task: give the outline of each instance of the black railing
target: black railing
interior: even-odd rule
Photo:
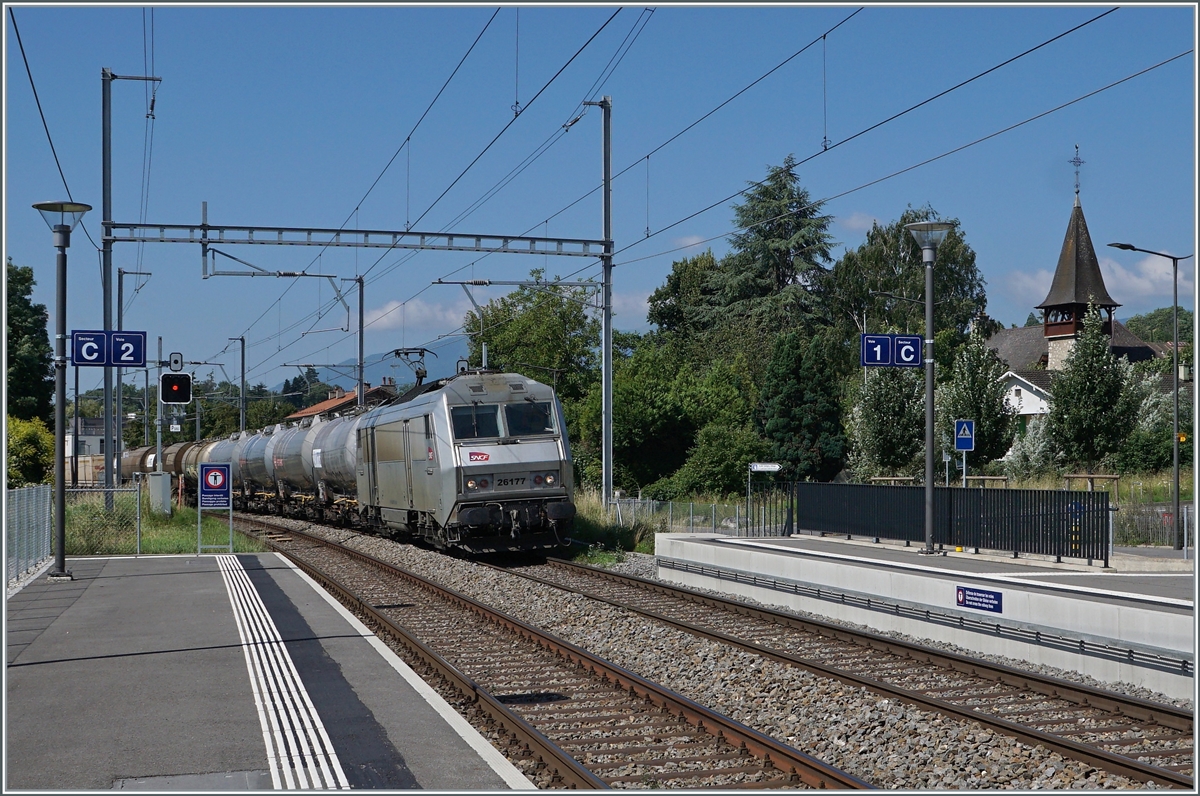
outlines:
[[[933,544],[937,547],[978,548],[1057,557],[1108,561],[1110,526],[1108,496],[1106,492],[935,487]],[[752,536],[776,536],[792,533],[841,534],[924,544],[924,488],[919,486],[893,486],[800,482],[754,485],[749,498],[745,534]]]

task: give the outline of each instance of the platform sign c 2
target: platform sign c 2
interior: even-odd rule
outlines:
[[[220,464],[199,464],[199,508],[204,509],[230,509],[232,492],[231,485],[231,466],[228,462]]]
[[[956,602],[957,606],[998,613],[1002,613],[1002,592],[978,589],[962,586],[956,586]]]

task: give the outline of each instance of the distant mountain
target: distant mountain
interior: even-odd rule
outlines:
[[[364,354],[364,381],[374,386],[380,385],[382,376],[393,377],[397,386],[415,383],[414,371],[402,360],[392,355],[394,349],[384,352]],[[458,338],[425,357],[425,366],[428,372],[426,382],[455,374],[457,361],[467,357],[468,346],[465,338]],[[356,384],[356,374],[357,358],[352,358],[338,363],[337,368],[317,368],[320,380],[332,386],[340,386],[351,391]],[[270,388],[277,392],[282,392],[283,382]],[[300,368],[286,378],[291,379],[300,373]]]

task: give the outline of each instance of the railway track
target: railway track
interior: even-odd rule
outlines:
[[[466,695],[528,755],[549,772],[552,787],[619,788],[870,788],[869,784],[557,638],[433,582],[331,541],[263,521],[240,519],[243,529],[258,528],[257,536],[298,565],[383,634],[388,634]]]
[[[543,566],[504,568],[508,572],[625,609],[712,641],[727,644],[944,714],[973,721],[1030,744],[1040,744],[1067,757],[1144,782],[1194,789],[1193,713],[1183,709],[1118,694],[893,639],[702,594],[698,592],[553,559]]]

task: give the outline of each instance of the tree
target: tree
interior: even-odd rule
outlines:
[[[7,414],[24,420],[41,419],[47,426],[52,425],[51,400],[54,389],[53,360],[47,329],[48,315],[45,305],[32,303],[32,291],[35,284],[32,268],[14,265],[11,256],[7,260],[7,346]]]
[[[924,268],[921,250],[905,225],[916,222],[938,220],[938,214],[929,206],[916,209],[909,207],[898,220],[885,226],[875,224],[867,235],[866,241],[855,250],[846,252],[821,282],[820,289],[825,316],[839,327],[848,339],[863,333],[881,333],[889,329],[911,334],[924,332]],[[975,254],[967,243],[957,220],[948,219],[954,226],[937,250],[934,271],[935,358],[943,370],[948,370],[957,346],[965,342],[968,328],[979,325],[993,330],[1000,326],[985,315],[986,304],[985,283],[975,263]]]
[[[1125,326],[1142,340],[1149,342],[1171,342],[1174,338],[1174,328],[1172,307],[1163,307],[1148,313],[1133,316],[1124,322]],[[1179,339],[1181,343],[1191,343],[1193,339],[1193,317],[1191,312],[1181,307],[1178,311]]]
[[[1042,322],[1037,315],[1032,312],[1030,312],[1024,324],[1024,327],[1029,327],[1042,325]]]
[[[729,238],[731,250],[708,280],[706,286],[714,295],[715,301],[705,314],[710,325],[721,317],[757,321],[760,326],[765,323],[774,329],[791,328],[812,311],[813,302],[810,290],[827,263],[831,263],[830,248],[833,242],[828,230],[833,218],[820,214],[824,203],[810,199],[809,192],[800,186],[795,157],[789,154],[780,167],[770,167],[765,181],[755,183],[744,193],[745,201],[734,206],[735,223],[740,230]]]
[[[708,280],[718,269],[718,264],[710,249],[699,255],[674,262],[665,284],[654,291],[648,299],[648,321],[658,327],[661,332],[688,334],[697,328],[697,313],[711,301],[711,294],[706,288]]]
[[[749,463],[761,459],[769,449],[769,445],[750,428],[732,428],[716,422],[701,429],[685,463],[671,476],[648,486],[646,494],[654,499],[670,500],[699,494],[716,495],[740,494],[745,486],[745,479]]]
[[[487,343],[489,350],[489,365],[517,372],[552,385],[563,402],[583,399],[599,371],[600,322],[587,314],[589,289],[561,287],[545,280],[543,269],[533,269],[529,276],[538,285],[521,287],[506,296],[489,302],[482,310],[482,321],[475,311],[468,312],[462,325],[469,335],[469,360],[477,365],[482,362],[482,344]]]
[[[1019,479],[1048,473],[1056,469],[1062,458],[1054,448],[1048,432],[1048,424],[1044,415],[1030,418],[1025,433],[1016,437],[1003,462],[1003,470],[1010,478]]]
[[[7,488],[12,489],[29,485],[52,482],[55,447],[55,438],[40,418],[28,420],[8,415],[6,419],[6,434]]]
[[[915,472],[924,441],[924,383],[922,369],[880,367],[866,369],[859,391],[858,399],[852,410],[848,427],[851,443],[850,465],[856,476],[862,478],[884,474]]]
[[[951,378],[936,393],[940,419],[939,426],[944,439],[953,439],[953,421],[957,419],[974,419],[975,438],[973,451],[967,453],[968,465],[981,466],[1004,455],[1011,446],[1015,429],[1016,410],[1006,403],[1004,386],[1000,379],[1005,370],[996,353],[986,346],[986,337],[982,331],[976,330],[959,350],[954,361]]]
[[[1104,333],[1100,315],[1094,305],[1089,305],[1083,324],[1083,330],[1074,344],[1063,368],[1053,379],[1047,431],[1054,446],[1069,464],[1085,466],[1090,473],[1108,455],[1118,450],[1136,420],[1137,405],[1125,387],[1125,371],[1110,352],[1108,336]]]
[[[799,332],[786,333],[778,338],[763,388],[760,424],[763,435],[772,445],[771,454],[773,460],[785,464],[784,475],[797,480],[810,478],[820,481],[831,481],[844,466],[848,443],[842,428],[840,398],[842,370],[839,366],[847,357],[832,330],[823,330],[808,338]]]

